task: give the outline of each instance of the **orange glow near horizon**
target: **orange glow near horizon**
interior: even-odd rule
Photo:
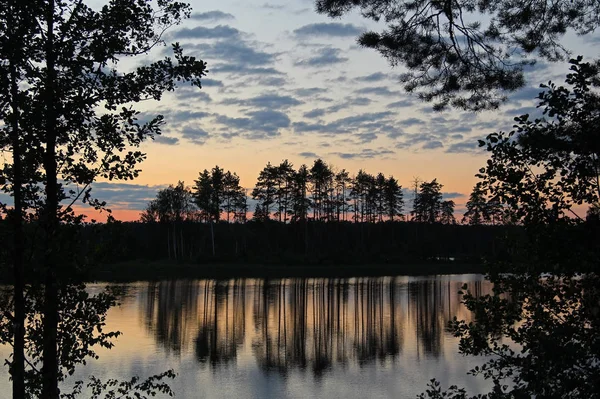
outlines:
[[[116,220],[123,221],[139,221],[141,214],[141,210],[121,209],[111,209],[111,213],[104,211],[100,212],[90,207],[74,207],[75,212],[78,214],[85,215],[86,217],[86,222],[92,222],[92,220],[97,222],[104,223],[107,221],[108,215],[112,215]]]

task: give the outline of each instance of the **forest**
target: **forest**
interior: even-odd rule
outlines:
[[[181,182],[159,191],[141,215],[140,223],[118,223],[112,219],[108,226],[90,226],[89,230],[107,237],[94,242],[110,242],[102,252],[103,262],[110,262],[139,259],[192,261],[227,261],[269,263],[393,263],[458,261],[472,263],[481,262],[484,257],[493,257],[501,252],[500,237],[511,229],[517,231],[516,222],[507,209],[503,209],[496,200],[487,198],[478,184],[474,188],[462,219],[456,220],[453,200],[443,200],[442,185],[435,179],[428,181],[415,180],[410,190],[412,210],[406,210],[404,189],[393,176],[373,175],[361,169],[354,176],[344,169],[338,170],[318,158],[310,167],[303,164],[296,171],[288,159],[275,166],[269,162],[260,172],[255,186],[251,191],[241,187],[238,175],[216,166],[210,170],[203,170],[191,189]]]

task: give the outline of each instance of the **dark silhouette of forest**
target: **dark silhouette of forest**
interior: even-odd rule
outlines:
[[[159,191],[143,213],[140,222],[119,222],[109,217],[108,224],[91,224],[84,227],[84,235],[102,264],[138,260],[174,260],[188,262],[216,262],[323,264],[449,262],[480,263],[484,257],[500,257],[506,250],[504,237],[520,230],[504,209],[474,188],[461,224],[455,218],[454,201],[443,199],[442,186],[436,179],[428,182],[415,179],[410,211],[406,210],[403,188],[393,176],[373,175],[361,170],[353,176],[344,169],[337,171],[319,158],[311,167],[302,164],[297,170],[286,160],[276,167],[268,163],[260,173],[253,191],[241,188],[238,175],[218,167],[201,172],[193,187],[188,189],[182,182]],[[254,203],[254,212],[250,212],[248,203]]]
[[[307,221],[302,223],[289,223],[249,221],[241,225],[223,222],[210,224],[193,221],[183,221],[176,224],[128,222],[113,222],[105,224],[88,225],[82,229],[82,245],[93,252],[99,263],[109,263],[142,260],[152,261],[167,260],[204,263],[225,262],[284,264],[352,264],[378,263],[401,264],[420,262],[456,262],[479,263],[483,257],[499,257],[508,250],[502,237],[520,232],[519,226],[458,225],[430,224],[419,222],[385,222],[373,224],[365,223]]]

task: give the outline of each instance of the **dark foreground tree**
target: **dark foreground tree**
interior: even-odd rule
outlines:
[[[175,89],[177,81],[186,81],[200,87],[200,78],[205,72],[205,63],[185,55],[177,44],[173,46],[174,58],[166,58],[124,73],[117,68],[123,58],[146,54],[162,42],[161,33],[190,14],[186,4],[168,0],[160,0],[155,6],[149,1],[119,0],[111,2],[96,10],[77,0],[48,0],[32,2],[20,0],[1,6],[0,38],[11,38],[16,32],[24,37],[17,52],[11,50],[16,42],[2,43],[1,51],[2,67],[8,66],[10,79],[0,79],[0,93],[8,93],[12,110],[2,109],[2,118],[6,129],[2,129],[1,150],[18,150],[13,164],[3,165],[1,184],[6,192],[13,194],[22,188],[21,207],[39,223],[41,233],[34,242],[41,247],[32,259],[40,262],[28,265],[41,279],[31,286],[40,290],[41,317],[36,318],[42,325],[42,339],[41,396],[49,399],[59,398],[60,367],[69,349],[59,347],[59,327],[68,313],[60,308],[60,300],[73,283],[74,271],[85,265],[70,265],[63,234],[66,226],[81,221],[73,213],[71,205],[80,198],[100,209],[105,204],[92,198],[90,186],[96,179],[133,179],[138,173],[137,165],[146,157],[142,152],[130,149],[160,131],[161,115],[144,124],[139,124],[133,104],[146,99],[160,100],[164,92]],[[19,270],[18,260],[22,258],[22,253],[15,253],[15,273]],[[19,375],[21,366],[14,363],[13,378]],[[19,287],[15,285],[15,298],[19,297]],[[14,139],[7,141],[6,133]],[[25,250],[16,246],[15,252]],[[14,359],[20,362],[19,353]]]
[[[410,71],[401,77],[407,91],[418,91],[421,98],[427,101],[435,101],[435,108],[442,108],[449,105],[472,110],[497,107],[505,98],[505,92],[522,88],[525,83],[523,71],[537,60],[552,62],[565,59],[569,54],[560,41],[568,31],[583,36],[594,31],[600,24],[600,2],[585,0],[448,0],[440,1],[418,0],[316,0],[316,10],[332,17],[339,17],[356,9],[366,18],[386,24],[386,29],[380,33],[369,31],[362,34],[358,40],[360,45],[377,50],[394,66],[401,65]]]
[[[598,137],[600,122],[599,69],[597,65],[585,63],[580,58],[572,61],[571,73],[567,75],[566,86],[543,85],[539,107],[543,109],[544,118],[531,120],[527,114],[516,119],[515,131],[490,134],[482,144],[491,152],[491,160],[480,172],[483,188],[507,207],[523,225],[524,240],[511,248],[512,256],[502,263],[494,265],[489,276],[494,285],[494,294],[478,298],[466,291],[463,302],[474,314],[474,323],[455,320],[449,325],[460,339],[460,350],[462,354],[491,356],[484,366],[474,369],[472,373],[492,381],[493,389],[488,398],[600,398],[600,246],[600,225],[594,220],[585,221],[578,213],[579,209],[595,205],[600,197],[600,141]],[[468,398],[465,390],[455,387],[444,393],[437,382],[433,382],[426,395],[433,398],[451,397]]]

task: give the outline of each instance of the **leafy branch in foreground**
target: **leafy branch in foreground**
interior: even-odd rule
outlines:
[[[166,394],[172,397],[175,394],[167,383],[163,381],[166,379],[174,379],[176,375],[172,369],[150,377],[142,381],[138,377],[134,377],[130,380],[126,381],[119,381],[115,379],[110,379],[104,382],[97,378],[92,376],[87,384],[82,381],[77,381],[72,393],[64,395],[61,398],[68,399],[74,399],[84,391],[84,387],[88,388],[91,399],[143,399],[153,397],[158,393]]]
[[[450,0],[440,1],[418,0],[316,0],[317,12],[338,18],[357,8],[363,17],[386,24],[386,29],[381,32],[368,31],[360,35],[357,42],[364,47],[375,49],[394,66],[398,65],[409,69],[401,78],[407,91],[417,91],[422,99],[435,102],[434,108],[443,109],[449,105],[470,110],[497,108],[505,99],[505,93],[525,86],[524,69],[539,60],[552,62],[566,59],[570,52],[560,41],[567,32],[572,31],[579,35],[591,34],[598,27],[600,19],[600,3],[586,0]]]
[[[113,180],[128,180],[136,177],[145,154],[138,149],[142,142],[160,133],[163,118],[160,114],[141,124],[136,104],[145,100],[159,101],[165,93],[186,82],[199,88],[201,77],[206,74],[206,63],[186,54],[177,42],[172,45],[174,55],[124,71],[121,66],[124,59],[146,54],[164,43],[162,35],[170,27],[190,16],[190,5],[172,0],[113,0],[96,9],[79,0],[13,0],[0,5],[0,122],[0,151],[12,152],[13,160],[3,164],[0,173],[1,190],[10,195],[16,194],[13,227],[15,236],[23,232],[23,222],[28,216],[38,231],[27,263],[23,262],[26,249],[14,243],[12,260],[15,278],[11,336],[2,337],[16,343],[9,365],[14,384],[13,397],[20,399],[32,394],[48,399],[56,399],[60,396],[59,382],[88,356],[93,356],[90,346],[107,345],[112,335],[94,329],[103,324],[102,318],[111,303],[109,298],[98,298],[91,313],[78,305],[93,303],[76,278],[88,262],[67,239],[69,229],[76,228],[82,219],[74,214],[72,205],[79,199],[99,209],[107,205],[91,196],[91,184],[98,179]],[[24,374],[23,351],[29,358],[30,373]],[[23,292],[28,292],[29,313],[24,314]],[[74,342],[60,328],[75,329]],[[23,320],[27,320],[33,335],[24,335]],[[30,278],[26,286],[23,276],[26,269]]]
[[[479,297],[464,291],[463,302],[473,314],[474,322],[454,320],[448,326],[460,340],[459,350],[461,354],[490,357],[483,366],[474,368],[470,373],[491,381],[493,386],[492,392],[472,398],[600,398],[600,260],[600,223],[592,217],[585,221],[572,207],[586,205],[593,209],[600,196],[600,143],[597,132],[600,122],[599,69],[597,64],[583,63],[580,57],[571,61],[571,73],[566,76],[567,87],[548,83],[538,98],[545,117],[531,121],[527,114],[516,119],[515,129],[509,133],[493,133],[482,143],[491,153],[491,158],[479,174],[485,192],[511,210],[524,226],[521,244],[513,246],[511,257],[492,265],[488,278],[494,285],[493,294]],[[466,392],[455,387],[443,392],[435,380],[420,398],[467,398]]]

